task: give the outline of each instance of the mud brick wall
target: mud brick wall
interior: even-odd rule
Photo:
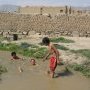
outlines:
[[[0,32],[22,32],[27,31],[25,32],[33,31],[47,34],[51,35],[49,34],[56,34],[56,36],[58,32],[59,35],[72,36],[77,36],[84,37],[82,36],[90,37],[90,15],[64,15],[66,14],[62,15],[56,15],[52,16],[51,14],[51,16],[43,15],[38,15],[24,14],[8,13],[0,13]]]

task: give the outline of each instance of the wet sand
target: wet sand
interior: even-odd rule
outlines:
[[[0,51],[0,64],[3,64],[8,70],[9,71],[1,76],[0,85],[0,90],[90,90],[90,79],[88,78],[86,78],[80,74],[81,73],[70,71],[72,72],[64,72],[64,66],[58,66],[56,70],[55,78],[53,79],[52,79],[45,74],[45,72],[47,69],[48,61],[44,62],[40,61],[36,61],[37,63],[37,65],[35,66],[31,66],[28,60],[20,61],[15,61],[13,62],[9,60],[10,58],[10,53],[8,52]],[[24,71],[20,73],[18,69],[18,68],[20,65],[23,70]]]

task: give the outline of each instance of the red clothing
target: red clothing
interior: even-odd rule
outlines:
[[[50,69],[51,71],[55,71],[55,70],[57,66],[57,60],[55,56],[52,56],[50,59]]]
[[[21,59],[17,56],[13,56],[13,59]]]

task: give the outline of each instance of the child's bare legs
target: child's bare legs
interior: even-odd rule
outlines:
[[[52,78],[54,78],[54,71],[51,71],[50,76]]]
[[[54,74],[56,74],[52,71],[47,71],[47,75],[51,76],[50,77],[50,78],[54,78]]]
[[[50,71],[47,71],[47,74],[52,78],[54,78],[54,74],[55,74],[54,70],[50,69]]]

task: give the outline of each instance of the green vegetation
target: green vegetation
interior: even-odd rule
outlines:
[[[0,50],[13,52],[14,51],[18,53],[19,54],[23,55],[24,56],[38,58],[43,58],[47,52],[47,49],[43,47],[44,48],[41,48],[38,46],[32,44],[24,43],[19,44],[21,45],[14,44],[8,43],[10,44],[2,44],[1,42],[0,46]],[[63,50],[69,50],[69,49],[61,45],[56,44],[56,46],[55,44],[56,48]]]
[[[0,34],[0,41],[2,41],[4,39]]]
[[[84,76],[89,77],[90,77],[90,67],[85,66],[87,65],[82,65],[74,64],[69,66],[73,69],[73,70],[81,72]]]
[[[52,41],[50,42],[60,43],[58,42],[65,43],[74,43],[74,41],[72,40],[67,39],[63,37],[58,37],[60,38],[53,38],[49,39]]]
[[[7,69],[1,65],[0,66],[0,75],[3,73],[7,72]]]
[[[22,43],[21,45],[11,44],[12,43],[8,44],[2,44],[1,42],[0,46],[0,50],[9,51],[13,52],[14,51],[18,53],[23,55],[24,56],[37,58],[41,58],[45,56],[44,55],[47,53],[47,49],[45,48],[41,48],[37,46],[32,44]]]
[[[71,52],[78,54],[80,54],[88,58],[89,60],[90,58],[90,49],[81,49],[79,50],[71,50]]]
[[[20,47],[21,46],[17,46],[19,45],[9,43],[9,44],[0,43],[0,50],[7,51],[18,51]]]
[[[69,66],[72,68],[76,71],[78,71],[82,73],[83,73],[84,76],[89,77],[90,77],[90,63],[89,65],[90,62],[85,63],[84,65],[80,65],[76,64]],[[86,57],[89,61],[90,57],[90,49],[81,49],[79,50],[69,50],[72,52],[76,54],[79,54]]]
[[[23,55],[24,56],[37,58],[43,58],[47,51],[46,48],[39,48],[35,49],[31,48],[32,49],[23,49],[18,51],[18,53]]]
[[[46,54],[48,52],[46,48],[39,48],[38,47],[37,52],[34,53],[33,57],[38,58],[43,58]]]
[[[31,47],[32,48],[38,48],[38,46],[31,44],[29,44],[24,42],[22,43],[21,43],[20,47],[25,48]]]

